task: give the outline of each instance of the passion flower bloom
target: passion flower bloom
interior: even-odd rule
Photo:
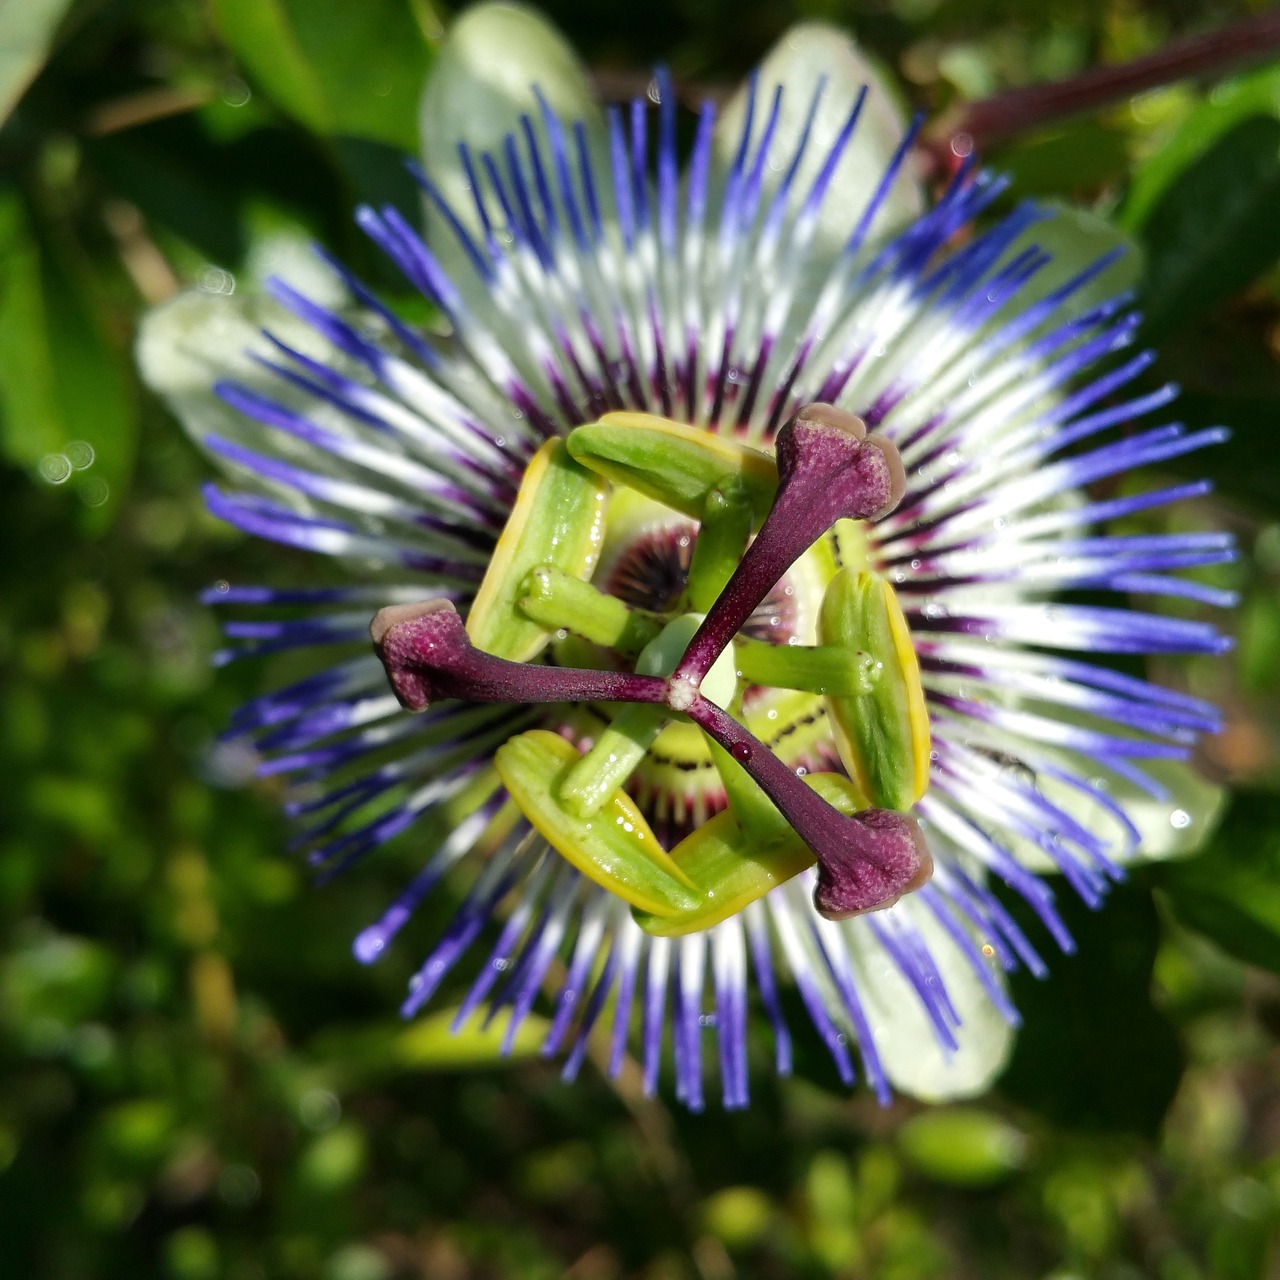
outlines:
[[[1005,904],[1021,896],[1056,946],[1072,949],[1054,902],[1065,889],[1096,906],[1130,860],[1167,853],[1179,837],[1189,747],[1219,724],[1213,707],[1134,675],[1133,654],[1222,651],[1213,626],[1131,608],[1129,594],[1228,603],[1182,571],[1231,558],[1225,535],[1115,533],[1114,522],[1205,492],[1206,484],[1132,486],[1128,474],[1219,441],[1224,433],[1149,422],[1174,391],[1126,392],[1149,358],[1122,355],[1138,325],[1127,295],[1110,296],[1114,254],[1063,266],[1036,236],[1061,237],[1054,213],[1029,204],[992,215],[1003,182],[966,162],[926,210],[911,171],[916,125],[900,131],[886,93],[849,41],[822,27],[793,31],[722,115],[706,104],[684,130],[666,75],[628,109],[599,114],[567,49],[529,12],[488,6],[460,18],[436,65],[424,108],[426,240],[403,210],[361,208],[358,223],[434,310],[431,324],[412,324],[339,265],[307,289],[276,279],[262,300],[185,295],[150,316],[139,347],[143,372],[238,483],[206,491],[211,512],[246,532],[337,558],[347,585],[215,588],[234,656],[338,647],[341,656],[239,710],[231,732],[254,740],[261,774],[288,777],[304,855],[326,880],[398,837],[421,865],[391,906],[354,941],[358,960],[377,960],[454,867],[466,897],[414,978],[403,1012],[417,1014],[448,980],[463,984],[458,1020],[505,1011],[508,1041],[543,997],[551,1014],[544,1047],[573,1077],[598,1030],[614,1072],[634,1042],[652,1091],[670,1042],[678,1097],[700,1108],[714,1039],[725,1106],[747,1103],[747,1023],[756,1004],[771,1023],[777,1070],[791,1069],[793,1024],[805,1014],[847,1083],[860,1068],[877,1095],[956,1096],[985,1087],[1003,1060],[1015,1022],[1002,973],[1046,965]]]

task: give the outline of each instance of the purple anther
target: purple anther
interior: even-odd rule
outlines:
[[[773,506],[722,593],[709,610],[672,679],[695,688],[760,603],[804,551],[840,518],[875,520],[893,511],[905,492],[905,473],[895,445],[881,436],[867,436],[865,423],[855,415],[826,404],[805,405],[777,434],[775,449],[780,481]]]
[[[687,714],[740,763],[771,800],[818,859],[819,877],[813,904],[822,916],[835,920],[887,907],[928,881],[934,867],[922,834],[911,815],[871,808],[848,817],[828,803],[733,717],[699,694]]]
[[[667,682],[657,678],[624,672],[561,668],[512,662],[475,649],[451,601],[439,599],[419,603],[386,607],[376,614],[370,626],[370,636],[397,698],[408,711],[422,711],[438,698],[454,698],[477,702],[545,703],[587,701],[664,702]]]

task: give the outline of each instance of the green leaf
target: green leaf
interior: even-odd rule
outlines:
[[[535,1056],[550,1029],[546,1020],[535,1015],[527,1015],[504,1050],[510,1018],[507,1012],[488,1022],[481,1013],[454,1030],[457,1009],[443,1009],[419,1020],[396,1036],[393,1052],[394,1059],[400,1066],[422,1070],[466,1070],[503,1065]]]
[[[1124,177],[1128,167],[1124,134],[1095,120],[1088,119],[1038,135],[1032,139],[998,151],[991,159],[994,168],[1009,175],[1019,196],[1066,194],[1081,190],[1091,190]]]
[[[355,4],[332,0],[214,0],[214,11],[223,36],[252,80],[280,107],[315,132],[327,135],[348,135],[388,143],[409,151],[417,147],[417,103],[430,59],[430,49],[421,27],[415,22],[409,6],[400,0],[362,0]]]
[[[1161,868],[1156,883],[1164,890],[1179,921],[1205,934],[1230,954],[1280,973],[1280,796],[1247,793],[1236,797],[1214,840],[1201,856]]]
[[[901,1149],[911,1163],[924,1174],[941,1183],[966,1188],[983,1188],[997,1184],[1022,1167],[1026,1160],[1028,1143],[1022,1133],[997,1114],[979,1108],[956,1107],[925,1111],[909,1119],[897,1135]]]
[[[1038,202],[1043,216],[1013,241],[1002,260],[1007,263],[1033,246],[1048,252],[1052,258],[1019,292],[1020,306],[1030,306],[1109,254],[1117,255],[1102,271],[1072,293],[1058,310],[1062,319],[1073,317],[1136,286],[1143,272],[1143,255],[1139,242],[1106,219],[1086,209],[1056,200]]]
[[[1165,192],[1183,171],[1232,128],[1252,116],[1269,115],[1280,118],[1280,68],[1270,67],[1215,86],[1211,95],[1189,113],[1169,138],[1151,155],[1133,169],[1128,197],[1117,216],[1118,224],[1131,231],[1137,231],[1144,223]]]
[[[244,176],[238,148],[217,145],[193,115],[158,121],[87,141],[84,153],[115,195],[137,205],[148,221],[168,227],[218,264],[238,265],[246,248],[240,214]]]
[[[1272,510],[1280,509],[1280,467],[1258,464],[1274,446],[1276,428],[1280,421],[1280,397],[1224,395],[1184,391],[1176,403],[1178,418],[1191,429],[1223,425],[1230,427],[1231,435],[1223,444],[1174,461],[1169,466],[1170,470],[1198,478],[1207,475],[1218,485],[1235,496]]]
[[[1174,177],[1137,228],[1147,253],[1147,274],[1141,297],[1149,336],[1162,336],[1185,325],[1250,284],[1280,256],[1280,220],[1275,215],[1280,196],[1280,119],[1255,115],[1230,129]]]
[[[72,273],[40,238],[19,197],[11,193],[0,199],[0,453],[17,465],[31,469],[45,462],[44,478],[77,494],[85,504],[84,518],[90,532],[104,528],[131,476],[136,444],[136,417],[133,385],[125,355],[108,340],[92,279]]]
[[[51,50],[59,24],[71,5],[71,0],[0,0],[0,125],[5,121],[23,94],[42,68]]]
[[[1012,977],[1012,996],[1024,1019],[1013,1056],[999,1086],[1007,1097],[1077,1131],[1119,1131],[1156,1134],[1176,1090],[1183,1067],[1175,1029],[1150,1002],[1151,971],[1159,939],[1158,921],[1150,892],[1133,884],[1115,888],[1100,911],[1092,911],[1059,882],[1056,905],[1077,946],[1075,956],[1055,954],[1020,899],[1009,903],[1012,912],[1042,950],[1051,971],[1043,982],[1023,972]]]

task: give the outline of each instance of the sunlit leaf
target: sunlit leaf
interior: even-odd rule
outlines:
[[[1028,1152],[1028,1141],[1019,1130],[994,1112],[971,1107],[955,1107],[924,1111],[907,1122],[898,1134],[901,1149],[915,1167],[936,1181],[960,1187],[975,1188],[996,1185],[1024,1166]]]
[[[284,110],[314,131],[325,135],[348,135],[386,142],[410,151],[415,148],[417,106],[430,56],[428,41],[408,6],[395,0],[363,0],[355,5],[336,0],[215,0],[214,10],[222,34],[252,80]]]
[[[1214,840],[1201,856],[1162,868],[1158,880],[1180,921],[1203,933],[1232,955],[1280,972],[1280,801],[1275,796],[1246,794],[1236,798]]]
[[[1185,169],[1234,126],[1255,115],[1270,115],[1280,118],[1280,68],[1269,67],[1218,85],[1178,126],[1171,136],[1133,169],[1128,195],[1117,216],[1117,222],[1131,232],[1140,228],[1166,190]]]
[[[1275,214],[1280,195],[1280,120],[1257,114],[1232,127],[1172,179],[1136,228],[1147,252],[1147,272],[1141,297],[1149,335],[1158,337],[1180,327],[1245,288],[1280,257],[1280,221]]]
[[[46,482],[65,486],[81,498],[88,527],[100,530],[111,516],[131,474],[136,444],[136,406],[126,353],[109,341],[91,281],[81,273],[73,274],[38,236],[17,195],[0,198],[0,450],[14,464],[37,469]]]
[[[62,18],[71,7],[71,0],[4,0],[0,5],[0,125],[6,119],[31,82],[39,72],[48,56]]]

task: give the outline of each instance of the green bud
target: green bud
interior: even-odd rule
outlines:
[[[584,466],[611,481],[628,486],[692,518],[702,520],[710,493],[717,489],[742,500],[751,508],[753,524],[759,526],[771,507],[778,485],[777,466],[771,456],[719,435],[648,414],[621,412],[607,414],[597,422],[577,427],[567,438],[569,452]]]
[[[819,619],[819,637],[823,643],[869,654],[877,664],[878,676],[869,692],[850,696],[827,696],[826,703],[842,762],[876,807],[906,811],[923,795],[929,782],[930,728],[917,657],[897,597],[889,583],[874,572],[845,569],[833,578],[823,599]]]
[[[699,886],[703,896],[696,908],[662,916],[637,909],[632,914],[642,929],[657,936],[677,936],[706,929],[726,919],[815,863],[814,854],[779,814],[776,822],[763,829],[741,823],[732,810],[725,810],[690,834],[672,852],[673,861]],[[843,814],[852,815],[868,806],[855,784],[838,774],[820,773],[806,776],[808,785]]]
[[[899,1145],[912,1164],[926,1175],[943,1184],[971,1189],[984,1188],[998,1184],[1023,1167],[1029,1155],[1029,1142],[1024,1134],[995,1112],[976,1108],[956,1107],[947,1109],[929,1109],[914,1116],[903,1125],[898,1134]]]
[[[635,804],[620,790],[595,814],[584,819],[569,811],[557,798],[565,778],[581,758],[576,748],[556,734],[546,730],[531,730],[510,739],[496,752],[494,763],[507,790],[525,817],[559,854],[589,878],[655,918],[696,910],[702,895],[693,882],[665,852]]]
[[[607,486],[571,458],[562,440],[545,443],[527,467],[515,504],[496,546],[466,621],[467,634],[478,649],[514,661],[528,661],[540,652],[550,637],[551,631],[527,615],[520,607],[530,572],[545,565],[579,577],[588,577],[595,564],[603,537]]]

